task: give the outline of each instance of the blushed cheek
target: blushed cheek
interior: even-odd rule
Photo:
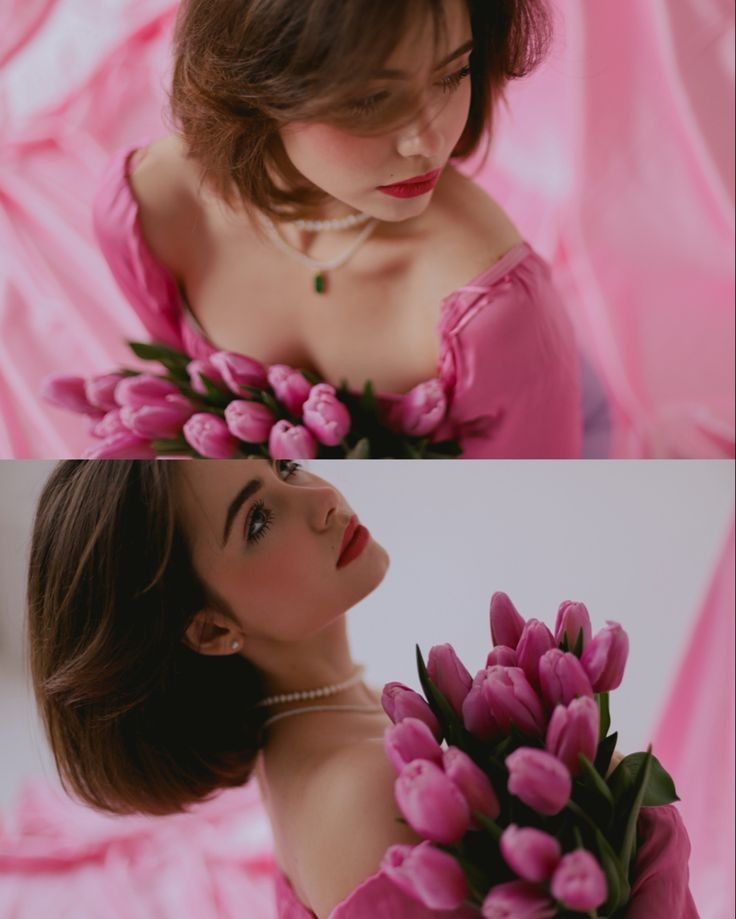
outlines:
[[[283,139],[286,150],[292,162],[303,175],[322,187],[333,185],[343,177],[353,183],[356,175],[373,173],[380,169],[387,156],[387,142],[385,138],[367,137],[358,137],[328,125],[310,125],[291,128],[284,132]]]

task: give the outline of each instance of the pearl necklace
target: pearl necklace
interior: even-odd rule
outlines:
[[[383,711],[382,706],[339,705],[319,705],[305,707],[298,709],[290,709],[270,717],[262,724],[262,730],[271,724],[284,718],[305,713],[321,711],[340,711],[363,712],[367,713],[372,712]]]
[[[339,683],[311,690],[299,691],[270,696],[257,702],[254,707],[264,707],[280,703],[320,698],[332,695],[359,683],[365,668],[362,664],[351,677]],[[299,711],[308,709],[294,710]]]
[[[324,294],[327,289],[327,278],[325,272],[335,270],[347,263],[374,231],[379,223],[377,218],[368,218],[365,228],[342,255],[330,260],[324,261],[318,260],[297,249],[285,241],[278,231],[277,227],[269,218],[265,218],[265,228],[272,241],[281,251],[305,265],[316,272],[313,277],[313,290],[319,294]]]
[[[334,231],[340,231],[362,225],[370,220],[370,215],[363,213],[356,213],[343,218],[320,220],[312,220],[300,219],[292,222],[296,229],[311,232]]]

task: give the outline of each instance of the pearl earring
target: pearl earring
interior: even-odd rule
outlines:
[[[237,651],[239,649],[240,645],[238,641],[237,640],[233,640],[231,644],[231,647],[233,651]]]

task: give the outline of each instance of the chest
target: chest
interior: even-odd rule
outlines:
[[[369,240],[346,265],[326,273],[326,292],[317,294],[313,283],[316,271],[269,245],[269,241],[211,232],[188,263],[182,285],[189,308],[205,335],[216,347],[242,353],[268,364],[283,363],[312,371],[328,381],[360,389],[369,378],[378,391],[400,393],[436,375],[440,346],[438,328],[443,298],[453,290],[454,277],[411,246],[393,246],[389,240]]]

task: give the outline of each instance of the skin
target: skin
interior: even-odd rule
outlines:
[[[406,75],[398,79],[378,78],[365,88],[368,98],[382,92],[418,94],[419,104],[400,125],[371,138],[323,124],[290,124],[281,133],[294,167],[330,195],[321,217],[339,217],[359,209],[381,219],[378,229],[347,264],[329,275],[328,292],[320,297],[312,290],[310,270],[282,253],[242,208],[231,210],[202,190],[196,165],[187,159],[183,139],[173,134],[136,155],[131,165],[131,187],[139,205],[139,223],[150,250],[173,277],[201,328],[216,347],[245,353],[265,363],[285,363],[315,372],[328,381],[360,389],[369,378],[379,392],[402,393],[437,374],[440,347],[437,331],[443,299],[492,265],[523,238],[499,205],[447,163],[466,122],[471,89],[469,79],[460,76],[469,56],[467,51],[437,70],[436,65],[471,38],[465,0],[445,0],[448,30],[444,43],[435,50],[430,22],[420,23],[399,44],[385,65]],[[310,234],[284,223],[279,230],[287,242],[324,261],[342,254],[359,230]],[[435,191],[419,198],[398,200],[380,193],[376,186],[403,180],[445,166]]]

